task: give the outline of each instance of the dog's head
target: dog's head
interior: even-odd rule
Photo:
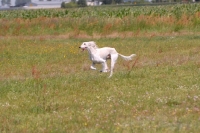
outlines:
[[[78,48],[80,48],[84,51],[85,49],[92,48],[96,48],[94,49],[98,48],[95,42],[91,41],[89,42],[83,42],[81,46]]]

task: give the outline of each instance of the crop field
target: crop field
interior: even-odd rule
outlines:
[[[197,133],[200,131],[200,19],[200,4],[181,5],[148,7],[96,7],[61,9],[20,10],[10,11],[0,11],[0,132],[25,133],[51,132],[60,133],[64,132],[77,133],[156,133],[186,133],[190,132]],[[91,40],[96,42],[99,47],[107,46],[114,47],[120,53],[124,55],[137,54],[137,56],[131,61],[126,62],[119,57],[115,67],[113,76],[108,79],[109,73],[100,73],[101,65],[97,65],[98,70],[94,71],[89,69],[91,64],[86,51],[82,52],[79,48],[82,42]]]

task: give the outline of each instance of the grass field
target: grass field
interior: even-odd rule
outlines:
[[[69,132],[92,133],[96,132],[109,133],[115,132],[124,133],[134,132],[145,133],[147,132],[152,133],[156,132],[165,133],[173,132],[178,133],[189,133],[187,132],[199,133],[200,127],[200,37],[198,28],[194,32],[190,29],[186,28],[176,32],[174,31],[158,30],[154,29],[130,32],[124,31],[117,32],[115,31],[104,36],[100,35],[76,34],[72,31],[68,34],[53,34],[41,31],[43,35],[39,35],[39,28],[35,33],[27,32],[27,35],[21,32],[27,28],[22,26],[18,34],[9,33],[0,37],[0,132]],[[119,53],[126,55],[137,54],[137,56],[132,62],[126,62],[119,58],[115,68],[113,77],[108,80],[109,73],[101,73],[98,71],[93,71],[89,69],[91,63],[89,60],[87,52],[83,52],[78,48],[83,41],[89,41],[94,40],[100,47],[107,46],[115,47]],[[37,20],[28,23],[33,25]],[[53,29],[58,33],[61,29]],[[97,66],[100,71],[101,65]],[[27,23],[24,19],[22,23]],[[4,19],[0,21],[8,21]],[[171,28],[169,24],[167,28]],[[11,19],[11,22],[15,19]]]

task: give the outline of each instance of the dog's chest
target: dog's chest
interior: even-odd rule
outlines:
[[[106,61],[103,59],[98,55],[90,55],[90,60],[95,63],[102,63]]]

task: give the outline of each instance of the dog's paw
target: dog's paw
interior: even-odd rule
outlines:
[[[109,68],[108,70],[107,68],[107,72],[110,72]]]
[[[104,72],[105,73],[110,71],[108,70],[100,70],[100,72]]]
[[[89,67],[93,70],[96,70],[96,68],[92,66]]]

